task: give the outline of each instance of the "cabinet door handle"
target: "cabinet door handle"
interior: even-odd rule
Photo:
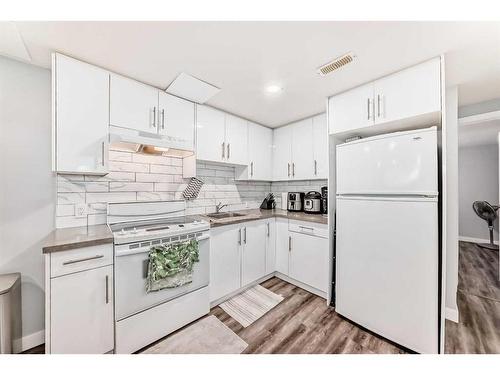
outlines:
[[[247,242],[247,229],[248,228],[244,227],[244,244],[248,243]]]
[[[251,163],[251,176],[252,178],[254,173],[253,170],[253,160]]]
[[[371,105],[371,101],[370,98],[367,98],[367,119],[370,120],[371,116],[370,109]]]
[[[63,265],[68,265],[82,262],[87,261],[94,260],[102,258],[104,258],[104,255],[98,255],[94,256],[80,259],[65,261],[67,262],[63,262]]]
[[[287,174],[289,178],[290,176],[290,163],[286,164],[288,165],[288,169]]]
[[[165,128],[165,109],[162,109],[161,114],[161,119],[162,117],[161,125],[163,131]]]
[[[103,140],[102,145],[102,149],[101,147],[102,152],[101,155],[102,153],[101,162],[102,166],[106,165],[105,164],[104,156],[105,152],[105,143]]]
[[[377,117],[380,117],[381,113],[380,109],[381,105],[380,107],[381,97],[379,93],[377,96]]]
[[[314,175],[317,176],[317,160],[314,160]]]
[[[292,177],[295,177],[295,163],[292,163]]]
[[[288,244],[289,252],[291,252],[292,246],[292,239],[290,235],[289,237],[289,241],[288,241],[289,243]]]
[[[225,142],[223,142],[222,145],[222,159],[226,158],[225,157]]]
[[[153,127],[156,128],[156,105],[153,109]]]
[[[228,143],[227,146],[227,159],[230,159],[230,143]]]
[[[242,243],[242,232],[241,234],[242,229],[240,227],[239,231],[238,244],[241,245]]]
[[[105,280],[105,284],[106,290],[105,294],[106,304],[110,303],[109,302],[109,277],[110,276],[106,275]]]
[[[270,237],[270,224],[268,221],[267,226],[267,237]]]

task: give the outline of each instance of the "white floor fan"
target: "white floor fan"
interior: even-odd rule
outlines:
[[[480,247],[492,250],[498,250],[499,246],[494,244],[493,229],[494,231],[494,222],[497,217],[497,211],[500,206],[492,205],[486,201],[474,201],[473,204],[473,209],[477,215],[488,223],[489,235],[490,239],[490,243],[486,243],[478,244]]]

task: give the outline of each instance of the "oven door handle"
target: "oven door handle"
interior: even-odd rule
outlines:
[[[148,252],[151,247],[152,246],[147,246],[149,247],[144,247],[135,249],[131,249],[115,250],[115,257],[118,257],[131,255]],[[196,238],[199,242],[202,241],[207,240],[211,237],[208,233]]]

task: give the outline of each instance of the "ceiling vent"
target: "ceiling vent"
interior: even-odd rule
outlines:
[[[350,52],[318,68],[317,72],[322,76],[324,76],[333,72],[350,63],[354,60],[355,56],[352,52]]]

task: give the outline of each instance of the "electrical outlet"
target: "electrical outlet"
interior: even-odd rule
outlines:
[[[88,208],[87,204],[83,203],[80,204],[77,204],[75,207],[75,216],[78,217],[82,217],[88,214]]]

